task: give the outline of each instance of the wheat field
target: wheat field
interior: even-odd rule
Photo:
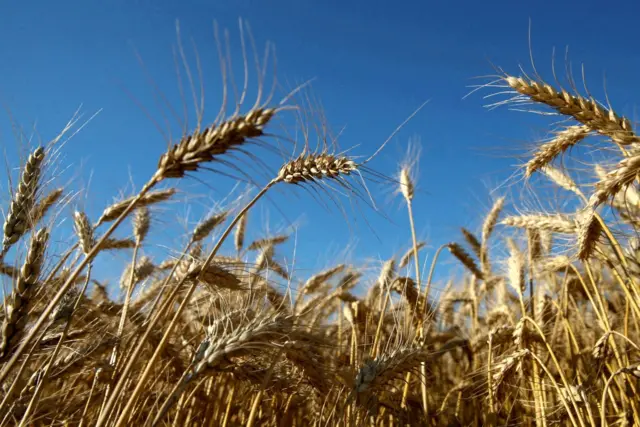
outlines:
[[[104,207],[100,218],[91,218],[75,204],[69,191],[46,177],[56,166],[61,141],[78,125],[74,119],[51,141],[31,147],[13,184],[11,199],[4,209],[0,273],[5,290],[0,347],[0,426],[367,426],[640,425],[640,197],[636,180],[640,171],[640,140],[630,120],[616,113],[611,106],[575,90],[549,84],[536,75],[499,73],[479,90],[492,94],[490,107],[517,106],[553,113],[561,120],[549,121],[549,138],[539,143],[518,171],[521,186],[537,175],[559,189],[571,209],[557,212],[507,209],[512,201],[498,196],[490,210],[478,210],[479,230],[461,228],[459,237],[431,251],[417,236],[413,202],[418,197],[413,164],[400,162],[397,176],[383,176],[368,166],[376,151],[363,158],[353,157],[328,137],[291,144],[274,123],[283,115],[305,116],[304,104],[293,101],[304,85],[278,100],[260,86],[256,99],[245,99],[246,87],[236,108],[222,108],[215,122],[199,124],[157,156],[157,165],[142,187],[126,198],[93,194],[93,203]],[[353,198],[368,201],[371,180],[391,184],[401,200],[412,242],[406,254],[383,261],[374,274],[359,265],[338,264],[305,276],[292,273],[277,254],[292,235],[268,233],[252,240],[246,232],[254,211],[270,192],[304,193],[329,203]],[[158,260],[147,255],[149,236],[159,232],[155,222],[166,204],[177,196],[177,182],[219,172],[225,166],[256,181],[252,194],[205,218]],[[565,167],[564,156],[585,143],[609,161],[578,168]],[[267,166],[268,178],[257,177],[237,156],[259,162],[255,149],[273,149],[287,160]],[[434,272],[446,252],[466,271],[435,292]],[[106,253],[119,253],[127,262],[114,267],[120,280],[112,283],[93,268]],[[60,217],[68,212],[64,228],[73,238],[67,247],[53,243]]]

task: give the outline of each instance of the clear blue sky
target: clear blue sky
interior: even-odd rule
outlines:
[[[229,30],[234,49],[238,47],[238,17],[246,19],[260,48],[268,39],[276,45],[279,81],[290,86],[314,77],[313,94],[321,100],[333,130],[346,126],[339,143],[345,148],[357,145],[356,154],[371,154],[412,111],[427,99],[431,102],[398,134],[370,166],[385,174],[393,174],[411,136],[421,137],[422,155],[415,211],[419,236],[428,240],[432,248],[451,239],[460,239],[458,226],[477,227],[492,201],[490,190],[509,177],[526,144],[544,135],[550,121],[501,108],[490,112],[484,107],[487,90],[463,99],[479,76],[493,74],[492,63],[516,74],[520,63],[529,71],[528,26],[532,22],[533,51],[539,71],[551,80],[551,55],[555,46],[558,68],[562,75],[564,50],[567,45],[576,71],[583,62],[592,91],[602,98],[605,75],[609,97],[618,111],[633,118],[639,86],[640,53],[637,48],[637,18],[640,14],[640,2],[624,1],[608,7],[597,1],[570,2],[458,1],[416,1],[394,2],[311,0],[235,1],[39,1],[3,3],[0,7],[0,101],[27,130],[36,121],[38,133],[47,141],[58,131],[82,103],[85,118],[101,108],[101,113],[67,146],[61,162],[81,185],[91,183],[84,206],[93,218],[132,179],[137,189],[152,172],[167,142],[137,103],[148,109],[152,117],[162,123],[159,104],[132,47],[136,49],[157,85],[180,110],[172,48],[176,41],[175,20],[179,19],[186,46],[192,37],[203,60],[209,114],[217,110],[219,79],[212,21]],[[351,212],[348,224],[335,208],[329,215],[303,191],[293,195],[278,194],[261,204],[253,215],[254,227],[268,219],[272,229],[302,219],[297,256],[299,268],[320,268],[350,242],[357,238],[356,258],[385,258],[406,248],[411,238],[400,200],[388,196],[389,190],[371,185],[389,220],[363,207],[363,213]],[[194,222],[227,189],[215,174],[203,172],[196,175],[219,191],[194,202],[189,220]],[[0,121],[0,144],[14,166],[20,147],[11,131],[9,116],[3,111]],[[206,189],[192,179],[184,182],[181,187],[202,193]],[[155,225],[169,229],[174,220],[165,218]],[[287,210],[286,220],[276,208],[275,202]],[[173,121],[173,138],[179,138],[179,126]],[[181,203],[171,215],[188,212]],[[292,257],[291,247],[283,255]]]

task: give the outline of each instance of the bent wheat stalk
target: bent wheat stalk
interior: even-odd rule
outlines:
[[[162,338],[148,362],[125,406],[120,413],[115,425],[124,426],[135,402],[140,394],[157,358],[165,345],[183,311],[198,285],[200,276],[205,272],[226,239],[241,219],[270,188],[280,182],[292,184],[313,183],[320,179],[337,179],[342,175],[348,175],[357,169],[356,163],[347,157],[324,154],[307,154],[285,164],[281,168],[277,176],[258,192],[250,202],[235,216],[234,220],[230,223],[217,242],[202,265],[190,275],[186,275],[177,286],[181,286],[188,278],[193,281],[175,313]],[[112,393],[98,420],[97,427],[104,425],[118,397],[116,393]],[[123,382],[125,378],[121,378],[119,382]]]

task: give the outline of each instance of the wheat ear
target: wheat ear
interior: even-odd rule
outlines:
[[[0,259],[2,259],[11,246],[17,242],[25,233],[30,227],[30,214],[35,203],[36,193],[39,185],[42,163],[46,154],[42,147],[38,147],[29,156],[26,163],[23,168],[20,181],[8,211],[3,227],[4,234]]]
[[[41,229],[32,236],[29,248],[25,260],[15,281],[14,288],[10,298],[10,303],[5,306],[6,312],[2,327],[2,338],[0,342],[0,360],[6,359],[16,338],[20,333],[26,310],[33,288],[37,283],[44,260],[44,254],[49,235],[47,229]]]
[[[575,126],[569,126],[562,130],[556,133],[555,138],[539,146],[537,151],[527,163],[525,167],[525,176],[530,177],[536,171],[541,169],[549,164],[558,156],[588,136],[590,132],[590,127],[583,125],[577,125]]]
[[[611,109],[605,108],[594,100],[571,94],[564,90],[558,91],[547,83],[507,75],[504,80],[512,89],[536,102],[548,105],[562,114],[572,117],[592,130],[608,137],[613,141],[621,145],[628,145],[640,142],[640,138],[633,131],[631,123],[627,118],[619,116]]]

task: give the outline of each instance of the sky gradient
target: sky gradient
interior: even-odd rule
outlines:
[[[499,108],[491,111],[483,106],[492,100],[482,98],[499,90],[487,88],[466,98],[474,85],[489,82],[497,67],[519,75],[518,65],[530,72],[528,31],[531,21],[532,51],[538,71],[550,81],[553,50],[559,76],[564,75],[566,46],[578,81],[583,63],[590,89],[598,99],[604,99],[605,89],[615,110],[635,120],[640,58],[636,43],[640,2],[620,1],[613,7],[603,7],[601,2],[535,2],[492,1],[402,2],[280,0],[266,1],[69,1],[57,2],[37,1],[4,3],[0,8],[0,145],[9,166],[16,167],[25,148],[12,131],[12,119],[20,124],[28,135],[34,126],[44,142],[51,139],[81,105],[86,118],[101,111],[65,148],[59,166],[75,188],[88,188],[63,215],[69,216],[72,207],[84,208],[95,221],[102,209],[122,191],[128,195],[151,175],[168,141],[153,123],[164,126],[162,93],[180,117],[182,109],[173,54],[176,41],[176,19],[193,67],[192,41],[201,57],[206,95],[207,117],[214,117],[219,107],[221,89],[213,22],[229,31],[237,79],[241,79],[238,17],[249,23],[260,53],[266,41],[275,43],[278,80],[286,89],[313,78],[310,93],[321,103],[331,129],[340,133],[339,146],[363,157],[372,153],[422,102],[429,101],[369,165],[378,172],[393,177],[411,139],[419,139],[421,147],[415,212],[419,237],[429,243],[428,253],[449,240],[460,240],[460,225],[476,230],[496,196],[519,194],[517,188],[497,187],[511,177],[532,142],[544,137],[554,119]],[[383,259],[406,250],[411,239],[405,211],[391,184],[369,186],[383,215],[362,204],[353,210],[344,199],[348,220],[336,208],[327,210],[305,192],[296,189],[278,192],[258,205],[250,222],[256,238],[268,220],[272,232],[299,222],[297,245],[280,252],[289,262],[294,256],[301,277],[341,257],[343,249],[352,243],[354,260]],[[171,206],[168,215],[156,220],[156,245],[173,245],[162,240],[182,216],[192,224],[225,196],[230,182],[204,170],[179,186],[200,196]],[[175,141],[180,137],[180,122],[169,115],[172,130],[166,133]],[[3,203],[8,200],[8,189],[2,184]],[[190,129],[196,124],[190,113]]]

